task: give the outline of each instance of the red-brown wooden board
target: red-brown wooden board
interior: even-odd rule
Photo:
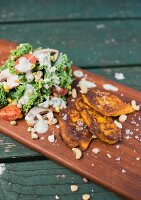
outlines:
[[[44,140],[31,140],[29,131],[27,133],[27,123],[23,120],[19,121],[17,126],[11,126],[9,122],[1,119],[0,122],[0,130],[5,134],[13,138],[23,144],[34,150],[39,152],[45,156],[65,166],[87,178],[102,185],[119,194],[130,199],[134,199],[138,200],[141,199],[141,110],[128,115],[128,119],[123,123],[123,127],[122,131],[124,136],[123,142],[113,145],[109,145],[102,142],[97,139],[92,141],[91,145],[88,149],[83,155],[82,159],[76,160],[74,155],[71,150],[64,143],[61,139],[59,135],[60,128],[58,130],[55,126],[51,126],[48,133],[44,134]],[[103,88],[103,83],[109,83],[119,88],[118,92],[113,92],[117,95],[121,97],[124,101],[129,102],[134,99],[136,100],[138,104],[141,104],[141,93],[137,91],[124,86],[118,83],[108,80],[104,78],[83,70],[84,73],[88,75],[88,79],[95,82],[97,84],[97,88]],[[57,139],[55,143],[50,143],[47,136],[54,133]],[[100,149],[99,153],[95,155],[91,150],[95,147]],[[5,46],[5,50],[9,51],[9,47]],[[78,79],[74,83],[74,87],[76,87]],[[73,67],[73,71],[78,68]],[[112,157],[110,158],[106,155],[108,154]],[[5,45],[9,44],[6,41]],[[120,158],[120,161],[115,159]],[[1,61],[3,58],[1,56]],[[4,41],[3,42],[4,47]]]

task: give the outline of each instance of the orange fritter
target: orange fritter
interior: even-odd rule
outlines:
[[[88,126],[91,133],[95,135],[101,140],[109,144],[113,144],[117,142],[122,140],[121,130],[115,125],[113,120],[111,117],[105,116],[104,116],[93,109],[86,104],[85,103],[82,99],[83,98],[80,98],[76,100],[76,107],[79,111],[80,112],[83,119]]]
[[[90,89],[87,93],[86,95],[82,95],[82,97],[85,103],[100,113],[106,116],[113,116],[115,117],[120,115],[125,114],[131,113],[135,111],[130,104],[131,103],[125,103],[118,97],[108,92],[103,91],[96,89]]]
[[[72,108],[68,106],[68,107],[61,112],[59,118],[59,122],[61,129],[61,133],[60,133],[62,138],[67,144],[70,148],[79,147],[80,147],[81,150],[84,151],[87,149],[91,141],[92,137],[92,135],[88,129],[87,125],[86,124],[79,113],[76,109],[77,108]]]

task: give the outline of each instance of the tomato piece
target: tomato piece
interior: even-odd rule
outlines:
[[[19,62],[19,59],[22,57],[24,57],[28,59],[32,64],[35,64],[37,61],[37,59],[34,55],[30,54],[26,54],[22,56],[16,60],[15,64],[16,66]]]
[[[13,105],[9,105],[5,107],[3,107],[0,111],[0,117],[1,117],[6,120],[10,121],[15,120],[19,118],[20,118],[21,114],[21,112],[20,108],[16,107],[18,106]]]
[[[52,93],[52,94],[56,94],[60,96],[65,96],[67,94],[68,90],[63,87],[61,87],[58,91],[57,88],[54,86],[53,85],[51,89]]]

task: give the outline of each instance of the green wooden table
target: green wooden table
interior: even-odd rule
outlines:
[[[0,37],[20,43],[27,42],[31,43],[35,47],[41,46],[46,47],[55,48],[67,53],[69,57],[75,65],[86,69],[92,72],[134,88],[138,90],[141,90],[141,26],[141,0],[135,0],[116,1],[108,0],[71,0],[73,1],[65,0],[47,0],[31,0],[27,1],[19,0],[8,0],[4,1],[0,0]],[[29,149],[0,133],[0,200],[48,200],[57,199],[57,197],[62,200],[76,200],[82,199],[82,194],[87,193],[91,195],[91,199],[98,200],[119,200],[123,199],[110,191],[92,182],[84,182],[82,177]],[[125,79],[121,80],[116,80],[114,76],[116,72],[120,72],[125,75]],[[70,187],[73,183],[79,186],[78,192],[71,193]]]

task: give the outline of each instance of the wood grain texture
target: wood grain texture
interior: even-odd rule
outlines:
[[[49,160],[42,161],[30,162],[8,163],[4,165],[6,169],[0,177],[0,196],[2,200],[36,200],[34,199],[41,200],[54,200],[57,194],[61,200],[82,200],[82,194],[87,193],[91,195],[91,199],[96,200],[121,200],[123,199],[108,190],[103,189],[102,187],[89,181],[89,182],[85,183],[81,177],[61,166]],[[72,184],[76,184],[79,188],[77,192],[71,192],[70,187]]]
[[[117,1],[107,0],[104,1],[100,0],[94,0],[96,1],[90,0],[85,1],[79,0],[71,0],[73,1],[65,0],[67,1],[61,0],[60,1],[54,0],[49,0],[47,1],[43,0],[37,1],[39,0],[31,0],[26,2],[26,4],[21,0],[15,0],[13,1],[7,0],[5,1],[1,1],[0,12],[0,22],[14,22],[18,21],[23,22],[30,20],[28,21],[49,20],[58,20],[87,19],[97,19],[106,18],[110,19],[117,18],[132,18],[130,17],[136,18],[141,17],[141,4],[140,0],[126,0],[122,1],[122,0]]]
[[[140,158],[141,150],[140,145],[140,141],[136,138],[138,136],[140,140],[141,122],[140,117],[141,111],[129,115],[127,120],[124,124],[123,128],[124,140],[120,145],[119,149],[116,148],[116,145],[107,145],[97,140],[91,143],[90,148],[83,154],[83,158],[79,161],[75,159],[73,154],[71,150],[63,143],[59,135],[59,129],[56,129],[55,126],[50,126],[49,133],[54,133],[57,139],[55,143],[51,144],[48,140],[48,134],[44,134],[45,140],[31,140],[30,135],[27,131],[27,126],[25,121],[19,121],[18,126],[12,126],[6,121],[1,119],[0,124],[0,128],[2,132],[18,141],[32,149],[33,149],[39,152],[50,159],[54,160],[89,179],[98,183],[130,199],[140,199],[141,192],[141,188],[140,183],[141,179],[140,172],[141,160],[137,160],[136,158]],[[90,80],[94,80],[98,88],[102,88],[103,83],[109,83],[119,88],[119,90],[116,94],[118,95],[123,94],[122,98],[127,102],[131,102],[132,98],[136,100],[138,104],[141,104],[140,92],[134,90],[108,80],[90,73],[86,71],[83,73],[87,74]],[[102,151],[97,155],[95,157],[91,150],[95,147],[98,147]],[[133,132],[130,139],[126,139],[127,133],[127,129]],[[116,161],[116,157],[120,157],[121,161],[120,162]],[[111,155],[111,158],[107,157],[107,153]],[[125,175],[121,170],[125,170]],[[73,86],[77,85],[76,81]]]
[[[0,25],[0,37],[15,41],[19,43],[27,42],[31,43],[35,47],[41,46],[46,47],[55,48],[67,53],[68,55],[73,61],[75,65],[84,67],[105,66],[112,66],[129,65],[129,67],[133,65],[141,65],[141,58],[140,54],[141,50],[141,20],[126,20],[122,21],[116,20],[114,21],[98,21],[78,22],[46,23],[38,23],[34,24],[30,23],[24,24],[20,24]]]

